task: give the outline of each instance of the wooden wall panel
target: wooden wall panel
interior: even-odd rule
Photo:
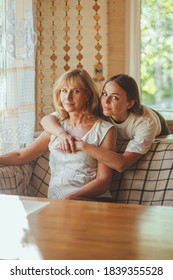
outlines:
[[[125,0],[111,0],[113,1],[108,1],[108,76],[111,76],[120,73],[124,73],[125,71]]]
[[[54,0],[50,1],[44,0],[37,0],[36,17],[36,28],[38,39],[36,55],[36,131],[41,128],[39,124],[41,118],[45,115],[53,111],[52,100],[52,88],[54,81],[65,71],[65,67],[67,62],[69,69],[76,68],[79,63],[79,59],[77,59],[77,55],[79,55],[79,50],[77,47],[79,43],[78,36],[80,27],[81,37],[81,42],[82,47],[81,52],[82,58],[80,62],[85,69],[95,78],[95,67],[98,62],[96,58],[98,51],[96,48],[98,42],[101,46],[101,50],[99,51],[101,55],[101,62],[103,66],[103,75],[106,79],[108,66],[107,63],[107,34],[107,1],[103,0],[78,1],[74,0]],[[98,23],[100,27],[98,31],[96,25],[97,23],[94,17],[98,12],[99,16]],[[100,38],[99,41],[94,38],[99,31]],[[69,36],[69,40],[67,41],[65,36]],[[67,45],[69,46],[69,50],[67,52]],[[79,12],[81,16],[79,21]],[[70,59],[66,59],[68,55]],[[99,82],[97,86],[101,86]]]

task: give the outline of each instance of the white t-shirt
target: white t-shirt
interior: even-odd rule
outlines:
[[[48,193],[48,197],[53,198],[60,198],[80,188],[89,182],[96,178],[97,166],[97,160],[86,154],[81,151],[74,153],[64,153],[59,151],[54,148],[58,142],[57,137],[52,135],[49,147],[50,152],[49,163],[51,170],[51,177],[49,185]],[[82,140],[91,144],[98,146],[101,144],[107,133],[110,128],[114,126],[110,123],[102,120],[98,120],[88,132],[83,136]],[[66,126],[67,120],[61,121],[61,125],[66,131]],[[111,197],[110,192],[106,192],[103,196],[107,197]]]
[[[138,116],[132,113],[130,113],[128,119],[123,122],[123,123],[120,124],[116,123],[111,117],[110,121],[116,126],[117,130],[117,135],[118,139],[129,140],[130,140],[127,146],[126,151],[130,152],[134,152],[138,153],[143,154],[147,153],[155,139],[155,137],[159,135],[161,131],[161,125],[160,120],[156,113],[154,113],[151,109],[144,107],[144,113],[142,116]]]

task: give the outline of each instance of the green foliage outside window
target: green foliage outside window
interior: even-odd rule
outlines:
[[[173,110],[173,4],[172,0],[141,0],[141,84],[142,100],[144,104],[157,108],[162,109],[169,109]]]

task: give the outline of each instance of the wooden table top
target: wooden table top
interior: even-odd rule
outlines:
[[[39,211],[33,213],[28,216],[29,230],[27,241],[35,244],[40,251],[43,259],[68,260],[72,260],[76,259],[83,260],[153,260],[163,259],[164,260],[173,259],[173,208],[165,206],[149,206],[96,202],[65,200],[49,200],[50,204]],[[45,199],[33,199],[36,201],[48,201]]]

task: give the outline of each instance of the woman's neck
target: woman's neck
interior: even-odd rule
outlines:
[[[74,127],[80,127],[78,126],[86,124],[90,122],[91,122],[92,119],[92,123],[95,119],[96,121],[96,118],[92,118],[92,116],[90,116],[87,114],[82,114],[84,113],[80,114],[73,113],[69,114],[68,122],[67,120],[69,126]]]
[[[115,123],[120,124],[124,122],[128,119],[130,112],[128,112],[124,114],[111,116],[112,119]]]

